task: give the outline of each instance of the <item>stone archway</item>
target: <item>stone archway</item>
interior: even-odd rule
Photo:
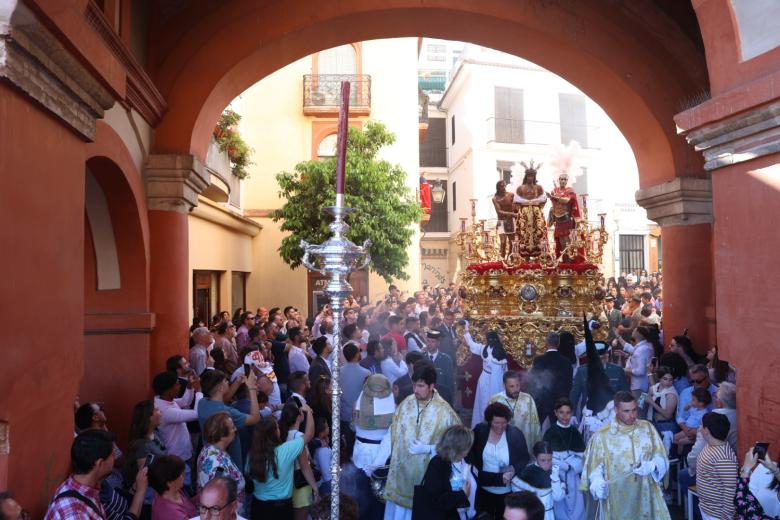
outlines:
[[[204,160],[213,126],[223,108],[237,95],[270,73],[302,57],[327,48],[370,39],[418,35],[469,41],[524,57],[566,78],[600,105],[620,129],[633,149],[643,189],[661,184],[662,202],[654,207],[659,220],[673,214],[690,193],[678,186],[665,184],[677,178],[704,175],[701,159],[676,131],[672,118],[685,101],[708,87],[704,55],[692,37],[652,2],[635,2],[606,11],[584,2],[562,4],[537,0],[524,3],[506,0],[475,3],[464,0],[456,0],[431,6],[408,0],[379,0],[322,4],[313,0],[298,0],[292,5],[261,5],[248,0],[240,0],[215,8],[195,6],[181,10],[155,29],[156,46],[152,64],[158,84],[169,103],[169,110],[155,132],[154,151],[166,157],[176,153],[186,165],[194,165]],[[699,226],[688,227],[663,237],[668,270],[666,281],[675,286],[689,278],[692,286],[712,288],[711,270],[708,260],[692,271],[687,263],[674,270],[672,258],[692,239],[710,249],[711,231],[708,221]],[[685,293],[668,293],[666,307],[684,310],[672,324],[671,335],[687,327],[703,344],[709,333],[704,311],[711,303],[711,289],[694,306],[682,304]],[[170,214],[161,229],[160,243],[181,240],[183,220]],[[169,295],[181,291],[163,279],[154,288]],[[173,176],[192,179],[198,171],[195,166],[186,166]],[[181,335],[171,328],[161,335],[168,338]],[[179,326],[187,321],[184,309],[180,309]],[[679,219],[666,218],[671,225],[680,225]]]
[[[83,371],[79,392],[81,403],[98,400],[103,401],[113,431],[119,433],[127,431],[129,423],[127,412],[134,404],[133,400],[148,394],[150,386],[149,340],[154,323],[154,316],[149,309],[149,235],[144,195],[139,176],[127,150],[119,137],[110,127],[101,122],[97,124],[96,142],[87,146],[85,195],[84,250],[84,344]]]

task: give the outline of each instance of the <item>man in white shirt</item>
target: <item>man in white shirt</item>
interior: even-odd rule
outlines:
[[[153,380],[153,387],[155,394],[154,403],[161,413],[160,424],[158,428],[159,434],[167,449],[168,454],[177,456],[185,462],[185,485],[191,485],[190,465],[188,461],[194,456],[189,432],[185,423],[198,420],[197,404],[204,395],[200,392],[200,380],[195,376],[190,376],[189,383],[184,394],[181,398],[176,398],[181,387],[176,373],[166,371],[156,375]],[[195,406],[192,410],[186,408],[192,401],[195,395]]]
[[[196,375],[200,376],[205,371],[208,355],[208,348],[213,340],[207,327],[199,327],[193,331],[192,337],[194,341],[194,344],[189,353],[189,363]]]
[[[422,332],[420,328],[420,322],[418,317],[410,316],[405,321],[406,333],[405,331],[404,338],[406,341],[407,352],[418,351],[422,351],[426,348],[426,344],[420,336]]]
[[[387,377],[391,384],[400,377],[407,375],[408,369],[403,357],[398,351],[396,342],[391,338],[385,338],[380,340],[386,356],[381,363],[381,373]]]
[[[308,373],[310,369],[310,363],[303,346],[307,345],[303,339],[300,327],[293,327],[288,332],[292,347],[288,353],[288,361],[290,373],[297,371],[302,371]]]

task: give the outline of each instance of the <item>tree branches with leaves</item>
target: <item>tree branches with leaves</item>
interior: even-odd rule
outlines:
[[[407,173],[399,166],[376,157],[380,149],[393,143],[396,137],[381,123],[369,121],[363,129],[350,128],[348,137],[345,194],[345,205],[357,211],[345,218],[350,227],[347,238],[358,244],[369,238],[372,242],[369,268],[389,282],[393,279],[409,279],[405,269],[409,261],[407,250],[414,232],[412,225],[420,222],[422,211],[415,196],[406,184]],[[332,219],[323,211],[335,201],[336,158],[332,158],[322,161],[314,160],[297,163],[293,172],[281,172],[275,175],[280,188],[279,195],[287,202],[271,216],[275,222],[282,221],[281,230],[292,233],[283,239],[279,249],[280,257],[294,269],[300,266],[304,251],[300,246],[300,239],[317,244],[326,241],[331,235],[328,225]]]

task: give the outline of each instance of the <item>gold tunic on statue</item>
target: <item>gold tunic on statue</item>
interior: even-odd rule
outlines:
[[[458,416],[446,401],[441,398],[437,391],[431,401],[418,401],[414,395],[408,396],[398,407],[394,416],[391,428],[392,452],[390,467],[385,492],[386,499],[407,509],[412,509],[414,486],[420,484],[425,473],[431,455],[413,455],[409,453],[409,447],[414,438],[425,444],[435,445],[445,430],[450,426],[461,423]]]
[[[537,184],[524,184],[517,188],[517,195],[514,200],[519,203],[516,225],[516,233],[518,248],[518,252],[523,258],[536,257],[542,254],[546,250],[547,234],[547,225],[542,211],[547,200],[542,187]]]
[[[500,392],[491,397],[488,404],[498,402],[507,406],[513,413],[513,417],[511,423],[517,427],[524,435],[528,449],[529,454],[533,453],[533,445],[541,439],[540,424],[536,406],[532,396],[521,391],[517,399],[512,399],[504,392]]]
[[[632,471],[634,464],[644,459],[648,460],[656,456],[662,457],[668,468],[667,454],[661,438],[652,424],[644,420],[637,420],[633,426],[623,425],[614,420],[598,430],[588,442],[580,486],[580,490],[589,493],[590,482],[589,477],[600,464],[604,464],[604,477],[607,482]],[[607,499],[600,502],[604,520],[669,520],[670,516],[662,494],[661,485],[650,475],[642,477],[632,474],[609,484]]]

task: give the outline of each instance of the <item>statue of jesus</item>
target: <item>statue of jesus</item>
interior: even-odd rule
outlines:
[[[521,161],[521,165],[526,169],[522,184],[517,189],[514,198],[514,203],[519,206],[516,225],[516,232],[518,248],[518,252],[524,260],[539,256],[548,249],[547,244],[547,226],[544,218],[543,209],[547,199],[544,190],[536,181],[537,171],[541,166],[541,162],[535,166],[533,161],[528,165]]]

